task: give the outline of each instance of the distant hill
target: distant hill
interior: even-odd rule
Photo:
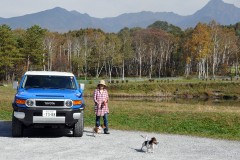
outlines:
[[[160,20],[163,21],[167,21],[167,22],[172,24],[176,24],[183,20],[184,20],[185,16],[181,16],[171,12],[159,12],[153,13],[155,12],[150,12],[142,11],[144,12],[123,14],[117,17],[109,18],[104,18],[102,21],[104,25],[104,30],[113,31],[113,32],[118,31],[125,27],[130,27],[128,28],[136,27],[140,27],[145,28],[149,25],[155,22]]]
[[[221,0],[211,0],[208,4],[194,14],[190,16],[187,16],[184,20],[179,23],[175,24],[176,25],[181,27],[182,28],[193,27],[199,22],[203,22],[207,23],[213,20],[223,25],[227,25],[234,24],[238,22],[240,22],[240,8],[238,8],[232,4],[229,4],[225,3]]]
[[[125,27],[133,28],[131,27],[140,27],[144,28],[157,21],[165,21],[169,23],[180,27],[184,29],[189,27],[193,27],[199,22],[208,22],[214,20],[219,23],[225,25],[234,24],[240,21],[240,9],[233,5],[225,3],[221,0],[211,0],[208,4],[194,14],[189,16],[183,16],[176,14],[172,12],[149,12],[145,11],[137,13],[133,13],[123,14],[119,16],[115,17],[105,18],[96,18],[92,17],[87,14],[82,14],[76,11],[68,11],[62,8],[58,7],[40,12],[17,17],[9,18],[0,18],[0,24],[8,24],[13,29],[17,28],[21,28],[25,29],[30,27],[36,24],[51,31],[66,32],[70,30],[76,30],[82,28],[99,28],[107,32],[117,32]]]
[[[18,17],[9,18],[2,20],[0,18],[0,24],[4,23],[9,25],[13,28],[21,28],[25,29],[30,27],[36,24],[44,28],[46,28],[52,31],[58,31],[62,32],[74,29],[85,28],[91,26],[91,19],[95,19],[88,16],[90,15],[85,14],[81,14],[75,11],[70,12],[62,8],[58,7],[52,9],[32,14],[30,14]]]

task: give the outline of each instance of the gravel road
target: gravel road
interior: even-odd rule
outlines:
[[[85,128],[84,136],[80,138],[72,137],[70,130],[52,129],[43,130],[41,129],[29,129],[24,131],[24,138],[11,138],[11,122],[0,121],[0,160],[12,160],[16,159],[27,160],[43,159],[46,160],[51,159],[56,160],[60,159],[83,160],[113,160],[117,159],[126,160],[147,160],[145,159],[154,160],[230,160],[240,160],[240,141],[232,141],[218,140],[185,136],[171,135],[141,132],[134,132],[114,130],[110,130],[111,134],[109,135],[101,134],[94,137],[91,132],[92,128]],[[146,153],[140,150],[141,145],[144,140],[141,136],[156,137],[159,143],[154,153]]]

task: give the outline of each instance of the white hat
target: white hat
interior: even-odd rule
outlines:
[[[104,80],[100,80],[98,84],[99,86],[100,84],[106,86],[106,84]]]

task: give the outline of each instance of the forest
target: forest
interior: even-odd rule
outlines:
[[[195,76],[202,79],[214,78],[218,76],[239,76],[240,69],[239,65],[240,51],[240,23],[228,26],[223,26],[213,21],[207,24],[203,23],[198,23],[194,28],[190,28],[183,30],[180,28],[162,21],[158,21],[145,28],[124,28],[117,33],[106,33],[99,29],[90,28],[71,31],[64,33],[52,32],[37,25],[35,25],[25,30],[21,29],[12,30],[9,25],[0,25],[0,81],[10,81],[19,79],[26,71],[36,70],[53,71],[65,71],[74,73],[77,76],[85,79],[94,78],[106,78],[110,80],[114,78],[118,78],[123,80],[127,77],[135,77],[140,78],[145,77],[151,79],[165,77],[174,77],[183,76],[188,77]]]

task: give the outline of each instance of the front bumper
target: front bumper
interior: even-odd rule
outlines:
[[[18,107],[14,104],[13,103],[14,112],[14,116],[20,120],[25,126],[29,126],[35,124],[64,124],[68,126],[72,126],[79,121],[77,120],[79,119],[81,114],[83,114],[84,107],[80,108],[81,109],[62,108],[22,108]],[[52,118],[47,117],[43,117],[42,114],[43,110],[56,110],[56,117],[50,117]]]

